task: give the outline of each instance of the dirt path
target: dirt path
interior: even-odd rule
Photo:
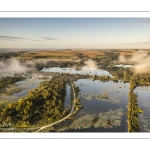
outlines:
[[[74,97],[74,102],[71,110],[69,114],[65,117],[58,121],[48,125],[42,127],[38,130],[34,132],[38,132],[46,128],[54,125],[63,121],[69,117],[70,115],[71,117],[72,112],[73,112],[76,100],[76,98],[74,88],[72,82],[70,80],[72,87],[73,91],[74,95],[73,93]]]

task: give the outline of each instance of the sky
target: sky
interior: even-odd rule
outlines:
[[[128,49],[132,48],[143,49],[150,49],[150,18],[0,18],[0,48],[38,48],[45,49],[43,48],[60,49],[76,49],[80,48],[85,49]]]

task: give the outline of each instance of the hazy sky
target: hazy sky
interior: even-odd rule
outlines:
[[[112,49],[119,48],[150,48],[150,18],[0,18],[0,48],[90,48],[103,49],[108,48]]]

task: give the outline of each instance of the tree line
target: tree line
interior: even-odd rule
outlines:
[[[63,105],[66,92],[66,81],[64,77],[53,76],[50,81],[46,81],[39,84],[37,88],[35,89],[30,90],[26,96],[19,98],[20,99],[16,102],[10,103],[8,105],[1,109],[0,114],[0,122],[4,123],[3,124],[3,125],[8,124],[13,124],[13,127],[28,127],[33,125],[34,126],[38,125],[39,126],[47,124],[49,122],[53,122],[60,119],[68,113],[68,110],[63,108],[65,107]]]

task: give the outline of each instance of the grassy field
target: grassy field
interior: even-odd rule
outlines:
[[[44,59],[42,58],[47,59],[57,59],[55,58],[60,59],[71,59],[73,57],[73,53],[72,53],[68,51],[38,51],[36,52],[29,52],[23,53],[18,57],[16,58],[21,59],[29,60],[32,59],[42,59],[40,58]]]
[[[100,49],[101,50],[51,50],[39,51],[41,50],[35,51],[27,51],[23,53],[22,53],[18,56],[15,58],[22,60],[28,60],[45,59],[54,59],[52,60],[57,59],[67,61],[67,60],[71,60],[77,57],[77,54],[84,54],[82,55],[87,56],[91,58],[96,58],[94,57],[100,58],[105,56],[105,52],[111,52],[121,54],[125,56],[132,56],[133,54],[134,53],[138,51],[139,50],[129,49],[122,49],[112,50],[108,49],[104,50]],[[143,50],[146,52],[150,53],[150,50]]]

